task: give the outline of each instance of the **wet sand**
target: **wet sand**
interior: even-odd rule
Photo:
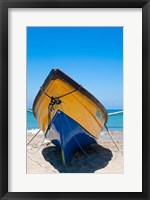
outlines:
[[[27,173],[42,174],[51,173],[49,174],[60,173],[88,173],[111,174],[118,174],[123,173],[123,165],[124,167],[123,158],[123,132],[115,131],[112,134],[120,150],[118,151],[115,145],[107,133],[102,133],[99,140],[97,144],[93,144],[83,150],[85,151],[80,150],[75,153],[73,158],[70,164],[65,167],[62,162],[60,149],[55,146],[51,143],[47,141],[43,144],[42,143],[44,138],[42,134],[37,135],[33,141],[28,145],[27,150]],[[30,133],[27,133],[27,143],[34,135]]]

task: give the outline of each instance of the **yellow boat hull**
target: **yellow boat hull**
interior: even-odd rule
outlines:
[[[33,107],[33,112],[38,121],[39,126],[45,133],[47,129],[50,122],[53,118],[58,110],[63,112],[79,124],[90,134],[95,138],[99,138],[101,132],[104,126],[107,121],[107,113],[105,109],[99,101],[92,95],[86,90],[65,74],[58,69],[56,70],[52,70],[50,74],[45,81],[36,98],[35,99]],[[59,99],[62,103],[53,105],[53,109],[50,110],[51,97]]]

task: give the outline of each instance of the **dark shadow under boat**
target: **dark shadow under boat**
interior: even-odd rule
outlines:
[[[71,164],[65,165],[62,163],[61,152],[60,148],[56,147],[57,146],[48,147],[44,148],[42,152],[43,155],[46,161],[53,165],[55,169],[56,169],[61,173],[92,173],[96,171],[106,167],[113,156],[112,152],[108,149],[96,143],[95,143],[85,148],[84,149],[84,153],[83,150],[79,150],[75,152],[73,158],[70,163]]]

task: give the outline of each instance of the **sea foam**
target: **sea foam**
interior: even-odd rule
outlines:
[[[40,131],[39,134],[43,134],[43,131],[37,128],[35,129],[31,129],[27,130],[27,134],[35,134],[39,131]]]

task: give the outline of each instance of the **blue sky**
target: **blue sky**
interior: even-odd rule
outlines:
[[[45,79],[53,68],[58,68],[63,71],[89,91],[108,109],[122,109],[123,105],[123,27],[28,27],[27,30],[27,107],[31,109],[34,99]]]

